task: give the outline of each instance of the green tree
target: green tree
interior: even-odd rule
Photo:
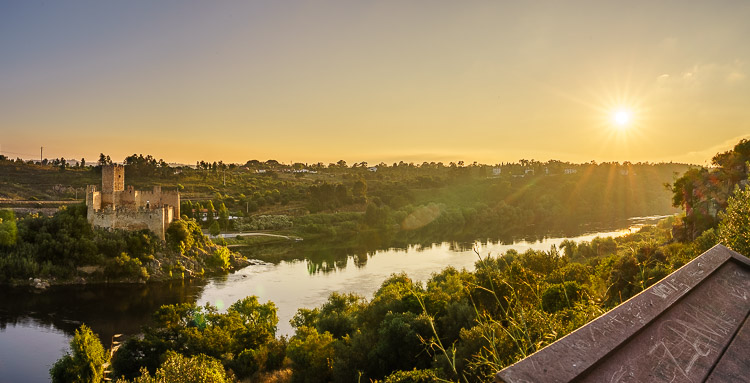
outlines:
[[[181,214],[183,215],[190,219],[191,219],[195,217],[193,211],[194,207],[191,201],[187,200],[188,201],[181,202],[181,208],[180,206]]]
[[[0,246],[12,246],[16,244],[18,231],[15,216],[13,210],[0,210]]]
[[[229,214],[227,209],[224,203],[223,202],[219,205],[218,212],[218,220],[222,229],[226,231],[227,229],[228,231],[229,221]]]
[[[213,236],[218,236],[220,233],[221,232],[219,224],[217,221],[213,221],[209,227],[209,233]]]
[[[197,244],[205,243],[205,238],[198,224],[193,220],[178,220],[172,222],[166,231],[166,243],[176,251],[183,253],[183,254]]]
[[[213,203],[210,199],[205,206],[206,210],[207,210],[206,217],[206,222],[209,226],[214,222],[215,218],[215,208]]]
[[[354,184],[352,190],[353,197],[356,202],[361,203],[365,203],[367,200],[367,184],[365,180],[359,178]]]
[[[719,237],[721,242],[730,248],[746,256],[750,256],[750,187],[745,186],[744,190],[736,186],[733,194],[728,200],[728,205],[726,210],[718,215],[721,220],[719,224]]]
[[[102,381],[105,367],[109,360],[109,356],[96,335],[86,325],[82,325],[76,332],[70,343],[70,348],[73,354],[67,353],[60,359],[56,362],[50,370],[50,374],[53,382],[97,383]]]
[[[106,156],[102,153],[100,153],[98,164],[100,167],[104,165],[111,165],[112,163],[112,161],[109,155],[106,155]]]
[[[316,329],[303,326],[297,330],[296,335],[291,339],[287,348],[287,354],[294,364],[294,372],[292,378],[292,382],[301,382],[308,383],[327,382],[331,380],[332,364],[335,355],[334,340],[332,335],[327,332],[320,334]]]

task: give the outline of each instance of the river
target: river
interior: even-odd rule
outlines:
[[[261,302],[272,301],[277,305],[279,318],[278,335],[293,334],[289,321],[298,308],[320,306],[332,292],[354,292],[370,299],[385,278],[394,273],[404,272],[414,280],[425,281],[433,274],[448,266],[473,270],[479,252],[482,257],[501,254],[511,248],[521,252],[527,249],[546,250],[568,239],[578,242],[591,240],[596,237],[621,236],[636,230],[646,224],[652,224],[662,217],[642,217],[623,222],[616,226],[567,237],[543,237],[538,240],[456,242],[445,242],[428,245],[409,245],[404,247],[361,252],[321,258],[319,253],[326,251],[313,243],[296,243],[291,250],[298,258],[247,267],[227,276],[219,277],[200,283],[182,281],[156,284],[68,286],[54,286],[44,291],[22,288],[4,288],[0,301],[0,383],[49,381],[48,369],[65,351],[75,329],[83,322],[92,328],[107,347],[115,333],[137,334],[142,326],[148,324],[152,313],[161,305],[186,302],[210,303],[221,309],[248,295],[257,295]]]

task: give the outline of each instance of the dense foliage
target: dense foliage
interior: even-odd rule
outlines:
[[[721,241],[737,250],[748,252],[750,194],[745,187],[750,144],[743,141],[732,151],[715,156],[716,169],[691,169],[671,186],[675,205],[685,207],[685,216],[673,217],[629,235],[578,243],[567,241],[547,251],[508,252],[495,256],[479,255],[473,271],[446,268],[423,283],[397,273],[384,281],[371,299],[351,294],[333,293],[321,307],[299,310],[291,322],[296,331],[291,338],[275,337],[277,318],[274,303],[260,304],[254,296],[239,301],[222,313],[216,307],[188,304],[163,306],[154,316],[154,324],[144,329],[143,336],[129,339],[113,358],[114,375],[140,382],[162,381],[168,370],[208,381],[243,380],[263,382],[373,382],[490,381],[494,372],[547,345],[640,292]],[[664,176],[651,165],[585,164],[568,173],[568,164],[528,162],[500,168],[507,177],[488,177],[484,166],[451,166],[395,164],[372,173],[364,164],[350,168],[342,161],[325,169],[341,177],[343,187],[318,182],[306,206],[319,205],[320,214],[284,215],[290,219],[253,218],[245,224],[290,225],[303,233],[324,230],[451,234],[471,229],[479,236],[502,227],[554,225],[557,220],[606,219],[623,215],[652,214],[666,194],[650,188]],[[210,206],[205,222],[218,222],[213,206],[233,207],[232,198],[217,191],[216,198],[202,201],[192,212],[202,214],[202,206]],[[199,228],[174,228],[168,243],[179,251],[185,233]],[[201,164],[199,168],[209,174],[232,170],[224,164]],[[273,170],[279,163],[249,163],[245,166]],[[283,204],[281,190],[277,201],[274,193],[259,196]],[[287,194],[304,200],[308,194]],[[278,178],[265,176],[272,185]],[[208,376],[195,375],[202,368]]]
[[[217,222],[220,233],[235,230],[275,230],[307,238],[318,236],[345,235],[369,230],[418,231],[421,235],[467,237],[490,236],[521,230],[533,226],[541,230],[587,222],[602,222],[642,215],[673,213],[669,193],[662,185],[673,181],[674,174],[683,172],[689,168],[684,164],[614,163],[594,163],[575,164],[557,161],[521,160],[517,162],[492,165],[436,162],[379,164],[369,168],[366,163],[347,164],[343,161],[330,164],[282,164],[274,160],[263,161],[251,160],[243,165],[200,161],[195,167],[171,166],[149,155],[133,155],[125,158],[126,183],[139,189],[156,185],[180,190],[182,197],[181,213],[207,229]],[[0,198],[35,200],[57,200],[82,199],[84,185],[100,183],[97,167],[75,167],[62,172],[51,165],[30,164],[5,158],[0,160]],[[292,221],[291,225],[258,225],[257,216],[286,216]],[[101,154],[99,164],[112,163],[111,159]],[[311,219],[321,223],[312,223],[304,217],[319,216]],[[322,221],[335,220],[334,226]]]
[[[134,231],[94,229],[86,219],[87,210],[85,205],[71,205],[62,208],[52,216],[34,215],[25,216],[16,220],[11,212],[0,210],[0,283],[20,282],[32,278],[63,280],[82,278],[89,280],[125,280],[130,281],[181,278],[187,275],[199,275],[205,272],[226,272],[233,266],[234,255],[225,248],[212,244],[202,233],[198,225],[193,220],[177,220],[168,228],[166,244],[148,230]]]
[[[727,209],[719,214],[720,222],[718,226],[719,240],[725,245],[742,254],[750,254],[750,188],[746,187],[744,190],[736,186],[733,195],[727,200]]]
[[[678,239],[693,240],[707,230],[716,228],[720,218],[718,213],[727,208],[730,196],[738,185],[744,188],[747,184],[750,167],[750,141],[743,139],[731,150],[715,155],[712,160],[713,168],[706,168],[700,167],[691,169],[675,181],[671,187],[673,194],[672,201],[674,206],[681,207],[685,213],[684,219],[675,226],[675,234]]]
[[[496,371],[552,342],[648,287],[714,244],[717,236],[708,236],[692,243],[671,242],[671,219],[620,238],[597,238],[590,242],[564,242],[559,249],[553,247],[548,251],[507,252],[499,256],[478,257],[474,272],[448,267],[422,284],[403,274],[396,274],[387,279],[369,300],[353,294],[333,293],[326,303],[315,309],[299,309],[292,322],[296,333],[289,339],[275,337],[277,318],[274,303],[260,304],[254,296],[232,304],[224,314],[212,306],[198,307],[193,304],[164,306],[154,314],[154,324],[144,329],[143,336],[130,339],[115,353],[113,375],[148,383],[170,368],[167,364],[184,365],[185,372],[202,362],[220,380],[219,363],[226,371],[225,378],[254,381],[317,382],[381,381],[386,382],[436,381],[441,380],[467,382],[488,381]]]
[[[15,215],[13,211],[5,210],[0,210],[0,246],[9,247],[15,245],[17,240],[17,228]]]
[[[109,354],[104,348],[96,335],[87,326],[83,325],[76,331],[74,336],[70,343],[71,353],[66,354],[54,364],[50,371],[51,378],[53,383],[98,383],[102,381],[104,377],[105,365],[109,360]]]
[[[164,368],[163,359],[170,350],[176,351],[188,357],[203,356],[214,359],[233,371],[237,377],[247,377],[262,371],[278,369],[284,357],[285,341],[275,339],[276,327],[278,321],[275,304],[269,302],[261,305],[253,295],[232,304],[225,313],[221,313],[213,306],[198,307],[192,304],[187,304],[164,306],[154,314],[154,325],[145,329],[143,337],[130,339],[117,353],[113,361],[114,370],[117,376],[133,378],[141,374],[144,367],[151,373],[159,374],[158,370]]]
[[[222,365],[218,360],[202,354],[190,357],[187,357],[169,350],[165,355],[165,362],[158,368],[153,376],[145,369],[141,369],[141,375],[134,379],[132,383],[227,383],[231,382],[226,373]],[[118,383],[127,383],[126,379],[118,379]]]

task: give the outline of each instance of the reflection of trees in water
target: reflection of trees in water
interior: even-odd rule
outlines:
[[[564,227],[548,227],[532,226],[507,232],[503,232],[500,228],[493,228],[493,235],[479,235],[466,231],[448,232],[441,230],[428,230],[429,227],[414,231],[382,230],[367,231],[348,236],[342,235],[331,238],[322,238],[297,242],[277,243],[250,247],[238,248],[245,256],[274,263],[282,261],[305,261],[309,274],[328,273],[346,268],[350,263],[359,268],[365,267],[369,258],[379,251],[398,250],[422,251],[446,243],[451,252],[463,252],[472,250],[477,242],[483,245],[494,244],[510,245],[522,241],[533,243],[542,241],[549,238],[570,238],[594,232],[615,230],[629,226],[632,222],[624,220],[595,225],[571,224]]]
[[[63,286],[54,286],[44,291],[40,291],[28,288],[7,288],[0,297],[0,330],[4,330],[7,326],[23,325],[31,321],[43,326],[53,326],[71,336],[83,322],[94,330],[99,336],[106,347],[115,333],[123,333],[129,335],[139,333],[142,326],[150,322],[153,312],[164,304],[195,302],[204,285],[180,281],[174,281],[167,283]]]

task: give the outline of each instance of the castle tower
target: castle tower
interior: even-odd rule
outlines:
[[[138,191],[129,186],[126,192],[124,185],[124,166],[115,164],[102,166],[102,187],[100,192],[92,185],[87,187],[86,203],[88,207],[88,220],[93,226],[111,229],[137,230],[148,229],[155,233],[161,239],[165,239],[165,231],[173,220],[179,219],[179,212],[180,199],[178,191],[162,191],[161,186],[157,185],[150,191]]]
[[[102,166],[102,193],[110,193],[124,190],[124,165],[113,164],[111,165],[106,165]]]

